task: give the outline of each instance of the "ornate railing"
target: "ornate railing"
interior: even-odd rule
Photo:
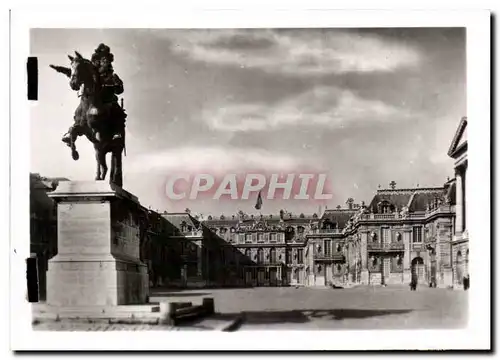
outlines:
[[[182,236],[191,237],[199,237],[203,236],[203,231],[199,230],[201,231],[189,231],[181,232]]]
[[[438,213],[446,213],[453,212],[453,210],[454,210],[452,205],[441,205],[437,207],[426,211],[426,215],[429,216]]]
[[[367,244],[367,248],[368,250],[377,251],[400,251],[404,250],[404,243],[400,242],[395,242],[387,244],[383,244],[376,242],[378,243],[369,243]]]
[[[335,253],[327,254],[315,254],[314,256],[314,260],[319,261],[345,261],[345,256],[341,253],[333,252]]]
[[[309,231],[309,234],[340,234],[342,233],[342,229],[313,229]]]

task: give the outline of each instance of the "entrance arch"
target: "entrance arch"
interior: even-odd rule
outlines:
[[[411,262],[411,267],[412,279],[417,279],[418,284],[423,284],[425,281],[425,269],[424,262],[422,258],[418,256],[414,258]]]

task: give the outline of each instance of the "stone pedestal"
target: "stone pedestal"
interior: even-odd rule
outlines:
[[[72,182],[74,181],[60,182],[56,190],[48,195],[57,202],[58,240],[58,254],[49,261],[47,276],[47,304],[54,306],[66,307],[83,306],[111,306],[131,304],[142,304],[148,302],[149,284],[147,266],[140,261],[140,242],[139,233],[141,209],[137,198],[129,193],[104,181]]]

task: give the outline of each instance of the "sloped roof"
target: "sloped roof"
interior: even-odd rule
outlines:
[[[424,188],[402,189],[386,189],[378,190],[368,207],[373,213],[377,213],[378,209],[377,204],[386,201],[396,207],[399,212],[403,207],[408,206],[410,212],[421,211],[425,211],[428,204],[432,203],[437,198],[444,201],[447,187],[443,186],[444,187]]]
[[[233,220],[232,215],[228,215],[221,219],[220,216],[216,217],[212,215],[212,219],[208,219],[208,215],[202,222],[208,226],[225,226],[229,227],[232,226],[236,226],[240,221],[239,215],[235,215]],[[242,222],[244,223],[253,222],[264,221],[267,223],[277,223],[281,221],[280,214],[253,214],[253,219],[251,214],[246,214],[246,215]],[[303,215],[303,218],[299,213],[298,215],[294,214],[285,214],[282,220],[286,223],[297,224],[306,224],[313,220],[318,220],[318,217],[314,217],[314,215]]]
[[[444,188],[437,188],[432,190],[426,191],[416,191],[412,201],[409,207],[409,212],[422,211],[426,211],[427,205],[433,203],[437,197],[440,201],[444,201],[444,194],[445,196]]]
[[[349,220],[358,210],[354,209],[350,210],[351,209],[326,209],[322,217],[323,222],[324,221],[328,220],[333,223],[337,224],[339,229],[343,229],[345,227]]]
[[[467,135],[466,131],[467,123],[467,117],[462,117],[451,143],[448,152],[448,156],[452,157],[453,158],[457,150],[459,150],[463,146],[467,145]]]
[[[168,213],[166,214],[162,214],[163,219],[164,218],[177,228],[180,229],[183,222],[185,222],[187,226],[191,226],[194,228],[198,228],[200,224],[200,222],[187,213]]]
[[[383,190],[378,190],[367,209],[371,210],[374,214],[378,212],[377,204],[381,202],[386,201],[393,205],[399,209],[403,207],[408,205],[411,198],[416,189],[381,189]]]

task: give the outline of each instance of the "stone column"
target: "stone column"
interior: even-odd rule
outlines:
[[[368,240],[369,232],[368,230],[363,230],[360,235],[361,235],[360,248],[361,246],[361,276],[360,283],[365,285],[369,284],[368,260],[367,244]]]
[[[456,168],[456,207],[455,230],[455,234],[461,234],[463,230],[463,213],[464,209],[463,204],[463,180],[460,168]]]
[[[403,231],[404,254],[403,263],[403,283],[410,283],[411,279],[411,243],[410,239],[411,239],[412,230],[410,227],[406,227]]]

